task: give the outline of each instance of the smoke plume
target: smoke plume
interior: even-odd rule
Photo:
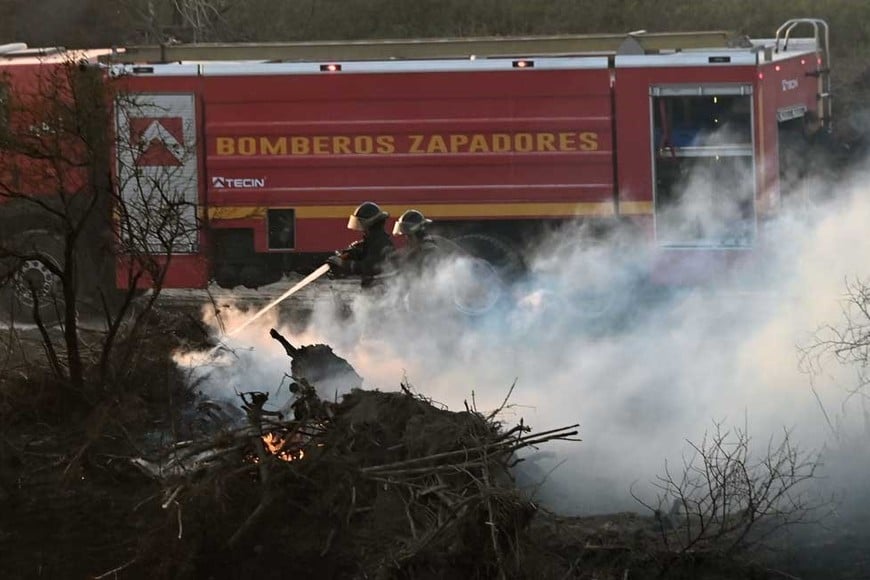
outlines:
[[[755,258],[735,267],[726,277],[701,286],[662,290],[641,281],[651,255],[633,240],[609,239],[587,244],[584,231],[563,231],[542,243],[528,260],[528,275],[516,284],[501,286],[463,259],[452,260],[417,277],[395,277],[378,289],[359,292],[345,311],[328,299],[319,301],[305,329],[290,328],[273,315],[234,337],[220,365],[198,366],[202,387],[211,396],[231,397],[234,390],[283,391],[282,404],[290,394],[283,385],[290,365],[268,333],[274,325],[295,344],[327,343],[352,363],[369,387],[393,391],[406,378],[417,391],[456,410],[472,404],[483,411],[499,407],[515,384],[504,413],[506,421],[522,420],[539,430],[579,423],[583,442],[550,446],[545,453],[530,456],[519,475],[522,482],[536,483],[539,500],[564,513],[590,513],[639,508],[629,493],[630,486],[641,495],[666,461],[679,461],[688,440],[698,441],[715,421],[745,426],[763,452],[769,438],[790,429],[792,440],[804,450],[821,452],[835,445],[823,408],[847,431],[861,427],[860,397],[846,397],[855,380],[853,368],[823,363],[811,377],[800,363],[800,348],[812,342],[819,327],[839,319],[846,280],[866,277],[866,256],[870,255],[870,200],[863,171],[821,190],[838,194],[810,197],[798,192],[783,198],[783,213],[760,227]],[[466,301],[477,290],[488,310],[469,314]],[[246,314],[229,309],[220,317],[227,328],[240,324]],[[320,393],[330,399],[342,393]]]

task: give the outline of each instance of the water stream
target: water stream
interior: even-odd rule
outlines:
[[[243,323],[225,334],[223,338],[230,338],[242,331],[264,314],[294,294],[307,286],[328,272],[329,268],[329,264],[324,264],[307,276],[281,295],[255,313]],[[209,352],[209,356],[213,355],[216,351],[224,346],[220,343]]]

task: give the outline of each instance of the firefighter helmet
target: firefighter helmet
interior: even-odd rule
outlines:
[[[429,224],[432,223],[432,219],[427,219],[419,210],[411,209],[404,212],[397,220],[392,231],[394,235],[409,235],[415,233]]]
[[[348,229],[360,231],[364,231],[369,229],[380,221],[385,220],[389,214],[381,209],[375,202],[364,202],[356,208],[350,217],[347,226]]]

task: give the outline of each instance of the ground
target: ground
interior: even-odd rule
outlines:
[[[800,544],[812,558],[789,555],[760,565],[756,553],[735,555],[712,550],[681,552],[663,547],[661,521],[647,511],[567,518],[549,512],[514,487],[506,468],[508,455],[473,455],[483,442],[511,441],[523,433],[468,411],[450,412],[409,391],[358,391],[335,407],[306,403],[295,417],[269,418],[272,431],[308,447],[305,460],[285,462],[263,455],[261,439],[239,431],[256,416],[254,400],[238,401],[232,414],[203,407],[168,356],[179,345],[207,347],[212,344],[198,317],[198,302],[168,293],[147,321],[147,330],[138,341],[135,372],[105,392],[75,392],[41,366],[42,340],[36,329],[4,330],[0,406],[0,568],[3,578],[226,578],[256,577],[381,578],[783,578],[775,566],[804,578],[823,577],[836,565],[841,578],[860,578],[868,570],[861,526],[847,529],[848,534],[816,534]],[[204,451],[222,450],[203,472],[197,467],[175,479],[148,473],[132,460],[145,457],[156,466],[178,440],[192,441]],[[293,439],[287,435],[302,423],[316,433]],[[84,344],[98,345],[99,328],[83,332]],[[304,294],[296,298],[297,315],[312,298]],[[229,297],[215,291],[217,303]]]

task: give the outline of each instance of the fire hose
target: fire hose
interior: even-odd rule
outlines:
[[[329,263],[322,265],[277,298],[259,310],[242,324],[228,332],[225,337],[230,338],[243,330],[267,312],[300,290],[304,288],[327,273],[330,269]],[[210,357],[223,346],[219,344],[211,349],[209,353]]]

